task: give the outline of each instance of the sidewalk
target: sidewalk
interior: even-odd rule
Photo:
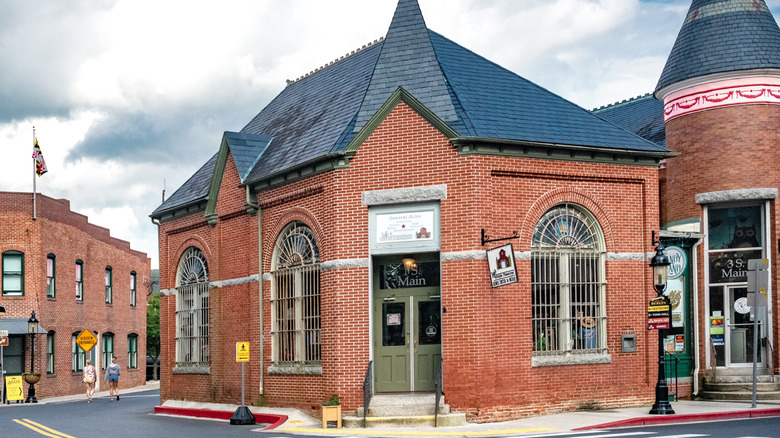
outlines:
[[[249,406],[250,411],[254,414],[260,426],[281,432],[332,435],[336,433],[341,436],[414,436],[435,437],[470,436],[475,437],[573,431],[658,424],[671,424],[688,422],[728,420],[732,419],[780,416],[780,400],[758,402],[756,408],[751,408],[751,402],[689,401],[671,402],[675,415],[649,415],[650,406],[603,410],[569,412],[495,423],[470,424],[454,427],[382,427],[362,429],[343,428],[336,431],[332,428],[322,430],[321,421],[298,409],[259,407]],[[154,409],[156,414],[229,420],[239,405],[170,400]],[[38,404],[56,403],[85,400],[85,394],[40,399]],[[159,389],[159,382],[148,382],[142,386],[120,389],[120,396],[142,391]],[[108,390],[94,393],[93,399],[108,398]],[[25,406],[29,405],[12,403],[0,407]]]
[[[319,433],[332,435],[336,433],[341,436],[423,436],[427,437],[468,436],[478,437],[483,436],[571,431],[662,424],[780,416],[780,400],[759,402],[755,408],[751,408],[751,402],[688,401],[672,402],[675,415],[649,415],[650,406],[642,407],[605,410],[569,412],[496,423],[470,424],[454,427],[382,427],[362,429],[343,428],[336,431],[332,428],[322,429],[321,420],[296,409],[248,407],[260,422],[270,424],[269,428],[281,432],[315,434]],[[229,419],[239,405],[209,404],[171,400],[155,408],[155,412],[164,414],[217,418],[209,413],[222,412],[223,419]]]
[[[56,403],[76,401],[86,401],[86,393],[80,393],[78,394],[65,396],[51,397],[42,399],[38,399],[38,405]],[[119,396],[136,392],[159,389],[159,381],[148,381],[145,385],[129,388],[119,388]],[[109,399],[109,393],[108,389],[99,391],[95,391],[93,395],[93,400],[102,398]],[[32,406],[29,404],[12,402],[9,404],[0,404],[0,407],[25,406]],[[107,388],[107,384],[102,385]]]

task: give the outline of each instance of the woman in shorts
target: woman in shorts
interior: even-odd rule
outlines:
[[[119,401],[118,386],[118,382],[121,371],[119,364],[116,363],[116,357],[112,355],[111,364],[106,367],[106,370],[104,380],[109,383],[110,401],[113,402],[114,400],[114,394],[116,394],[116,400]]]

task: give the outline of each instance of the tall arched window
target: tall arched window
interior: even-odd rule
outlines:
[[[571,204],[561,204],[547,211],[537,223],[532,240],[532,325],[534,354],[538,356],[577,353],[606,353],[606,316],[604,306],[604,269],[605,251],[601,229],[594,216],[580,206]]]
[[[272,347],[274,364],[289,365],[319,364],[321,351],[320,344],[320,274],[319,250],[311,229],[304,224],[296,221],[287,225],[279,236],[274,250],[272,270],[272,332],[273,342]]]
[[[176,279],[176,365],[188,367],[207,367],[209,363],[209,284],[208,267],[204,255],[198,248],[189,247],[182,256],[179,262]]]

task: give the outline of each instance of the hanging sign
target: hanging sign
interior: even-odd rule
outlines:
[[[490,276],[493,288],[519,282],[518,281],[517,271],[512,243],[499,247],[487,251],[487,256]]]
[[[664,296],[659,296],[650,301],[648,308],[648,330],[667,329],[670,327],[671,303],[668,297]]]

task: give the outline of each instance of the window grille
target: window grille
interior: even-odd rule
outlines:
[[[180,260],[177,275],[176,310],[176,366],[209,366],[209,294],[208,267],[203,253],[195,247],[190,247],[185,252]]]
[[[273,358],[275,363],[291,365],[298,364],[312,364],[319,363],[321,355],[320,326],[320,269],[318,248],[311,229],[298,222],[289,224],[281,234],[275,248],[272,278],[272,320]]]
[[[534,355],[555,355],[575,353],[606,353],[606,316],[604,306],[604,274],[605,254],[601,229],[593,216],[577,206],[566,204],[555,207],[547,212],[536,225],[532,241],[532,325]]]

